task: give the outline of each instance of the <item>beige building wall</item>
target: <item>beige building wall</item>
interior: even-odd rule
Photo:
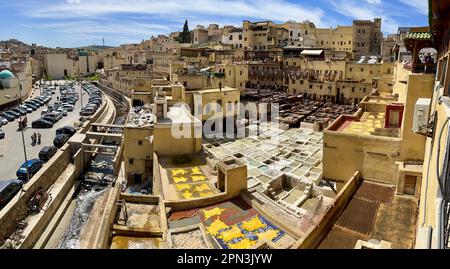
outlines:
[[[436,171],[436,167],[441,167],[441,166],[445,156],[445,150],[439,151],[438,146],[439,142],[444,148],[448,142],[449,133],[445,123],[447,118],[450,117],[450,99],[447,97],[443,97],[446,101],[437,105],[435,110],[437,114],[436,131],[435,139],[427,138],[425,152],[425,157],[423,165],[423,170],[421,192],[419,208],[419,213],[417,227],[416,248],[427,248],[429,229],[433,229],[432,236],[432,246],[433,248],[437,247],[437,238],[439,218],[438,217],[439,188],[438,177]],[[439,158],[441,163],[437,163]]]
[[[101,60],[101,57],[98,55],[91,55],[87,56],[81,56],[79,57],[78,66],[78,73],[80,73],[84,75],[82,76],[87,76],[95,74],[96,71]]]
[[[63,79],[65,75],[70,76],[77,76],[77,65],[75,60],[68,58],[66,54],[47,54],[45,58],[45,65],[46,73],[53,79]]]
[[[353,28],[350,26],[339,26],[336,28],[318,28],[315,30],[316,40],[316,46],[318,47],[331,48],[331,50],[352,52],[353,45]]]
[[[201,148],[202,138],[194,138],[194,126],[192,126],[191,132],[191,138],[177,138],[173,137],[172,132],[171,126],[165,126],[157,124],[154,130],[154,135],[153,148],[155,152],[159,155],[174,155],[172,156],[181,155],[185,155],[192,154],[200,152]]]
[[[194,37],[193,44],[198,45],[203,44],[208,42],[208,30],[202,29],[195,29],[194,32]]]
[[[128,178],[134,175],[132,174],[145,175],[149,175],[151,171],[153,156],[153,146],[150,140],[153,134],[153,130],[149,128],[134,128],[128,127],[124,129],[124,144],[123,155],[124,159],[125,171]]]
[[[331,179],[340,182],[346,182],[356,171],[360,171],[363,178],[381,181],[396,185],[395,178],[395,162],[399,160],[397,156],[401,148],[401,140],[393,138],[369,136],[358,135],[354,135],[325,131],[324,134],[324,153],[323,158],[324,174],[324,178]]]
[[[221,91],[218,89],[214,89],[195,91],[187,91],[185,97],[185,101],[191,109],[191,113],[194,114],[194,108],[199,106],[199,103],[195,100],[200,100],[195,98],[201,98],[202,109],[203,111],[202,115],[199,116],[199,120],[205,121],[213,117],[216,110],[215,104],[219,104],[223,109],[227,107],[232,104],[235,105],[240,103],[240,90],[231,88],[225,87]],[[230,116],[224,109],[223,111],[223,117]],[[238,110],[234,110],[235,113],[232,115],[236,115],[237,111]],[[199,96],[201,97],[194,97]]]

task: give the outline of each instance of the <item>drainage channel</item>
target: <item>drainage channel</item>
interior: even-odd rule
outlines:
[[[77,191],[74,195],[72,202],[67,211],[60,224],[60,228],[55,230],[55,233],[44,248],[72,249],[77,249],[82,248],[81,241],[83,231],[88,221],[96,202],[103,197],[106,192],[105,190],[115,181],[113,169],[114,165],[112,155],[97,154],[89,163],[88,167],[80,179],[80,185]],[[116,115],[114,124],[119,125],[124,125],[128,112],[127,105],[112,96],[109,96],[114,102],[116,109]],[[111,128],[109,133],[119,133],[123,130]],[[101,144],[107,145],[109,141],[101,141]]]

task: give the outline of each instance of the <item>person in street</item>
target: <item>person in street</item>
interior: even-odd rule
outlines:
[[[41,143],[41,135],[38,131],[37,138],[37,144],[40,145]]]
[[[31,137],[32,139],[32,146],[35,146],[36,144],[36,137],[37,139],[36,134],[37,133],[33,133]]]

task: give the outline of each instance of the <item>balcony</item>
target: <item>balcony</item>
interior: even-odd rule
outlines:
[[[419,73],[434,74],[436,71],[436,65],[434,62],[428,63],[417,63],[407,62],[403,64],[403,67],[407,70],[412,72],[413,73]]]
[[[417,28],[412,28],[411,32],[407,33],[404,38],[404,42],[405,46],[412,54],[412,61],[404,63],[403,67],[413,73],[435,73],[436,69],[435,63],[433,58],[430,53],[425,53],[424,50],[426,47],[432,49],[433,43],[432,45],[431,35],[427,27],[419,27]]]

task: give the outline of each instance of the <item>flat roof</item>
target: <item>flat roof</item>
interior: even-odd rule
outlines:
[[[168,112],[167,115],[168,119],[162,119],[158,118],[156,123],[169,124],[201,124],[200,120],[199,120],[192,115],[184,106],[181,106],[177,107],[170,107]]]
[[[388,137],[396,138],[400,138],[400,128],[384,128],[385,122],[386,113],[382,112],[365,112],[362,116],[359,121],[352,120],[352,119],[344,121],[339,127],[338,132],[361,135],[368,135]]]

